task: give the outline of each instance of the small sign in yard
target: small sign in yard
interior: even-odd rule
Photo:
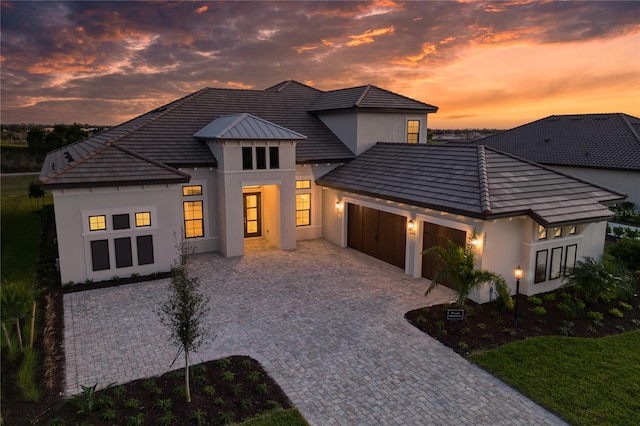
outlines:
[[[459,321],[464,319],[464,310],[462,309],[448,309],[447,312],[447,320],[454,321]]]

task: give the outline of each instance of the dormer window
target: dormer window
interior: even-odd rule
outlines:
[[[420,120],[407,120],[407,143],[418,143],[420,134]]]

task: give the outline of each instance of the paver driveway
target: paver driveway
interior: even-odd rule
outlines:
[[[202,254],[192,257],[192,272],[199,277],[211,300],[210,325],[216,340],[209,339],[193,357],[194,363],[232,355],[248,355],[260,361],[312,425],[453,424],[495,425],[500,424],[563,424],[559,419],[412,326],[403,317],[404,313],[415,308],[454,299],[453,291],[442,287],[425,299],[426,280],[409,278],[399,269],[350,249],[340,249],[323,240],[299,242],[296,251],[279,251],[258,240],[247,245],[247,254],[240,258],[224,258],[217,254]],[[166,372],[176,351],[167,342],[168,331],[159,324],[155,310],[166,294],[168,279],[64,295],[67,394],[77,393],[80,385],[104,385],[116,381],[121,383]]]

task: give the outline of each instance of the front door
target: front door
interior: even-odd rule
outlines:
[[[244,237],[257,237],[261,236],[261,225],[260,202],[260,193],[243,193],[244,201],[243,200],[244,208]]]

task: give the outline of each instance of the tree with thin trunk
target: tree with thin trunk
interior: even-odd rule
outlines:
[[[210,299],[200,291],[200,283],[198,279],[189,275],[188,266],[188,256],[191,251],[183,239],[177,246],[178,252],[178,257],[172,269],[169,296],[160,307],[158,313],[161,323],[171,330],[170,340],[179,347],[179,351],[184,351],[185,361],[185,392],[187,402],[191,402],[191,396],[189,382],[190,353],[196,350],[202,343],[206,333],[205,317],[209,310],[208,306]]]
[[[472,290],[487,284],[493,285],[497,293],[510,309],[513,304],[505,279],[499,274],[483,269],[475,269],[475,253],[472,241],[475,237],[475,231],[468,239],[465,247],[460,247],[450,240],[447,241],[447,247],[434,246],[421,253],[434,256],[441,264],[434,276],[429,287],[426,292],[425,297],[439,285],[444,284],[449,285],[458,292],[457,305],[462,307]]]

